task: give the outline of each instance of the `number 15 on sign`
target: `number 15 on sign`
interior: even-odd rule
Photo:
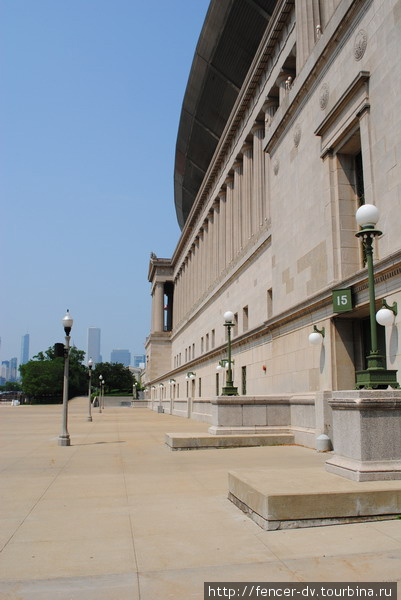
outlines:
[[[351,289],[342,289],[340,290],[333,290],[332,294],[333,306],[333,312],[344,312],[352,310],[352,302]]]

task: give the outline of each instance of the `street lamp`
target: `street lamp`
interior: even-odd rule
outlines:
[[[63,446],[70,446],[70,436],[68,432],[68,387],[69,365],[69,352],[70,334],[73,323],[73,320],[68,311],[62,320],[63,328],[64,326],[65,335],[64,358],[65,358],[64,365],[63,399],[62,425],[62,429],[58,439],[58,445]]]
[[[104,412],[105,404],[105,397],[104,399],[105,391],[104,393],[105,387],[105,381],[103,378],[102,383],[102,407]]]
[[[231,311],[227,311],[224,315],[224,319],[225,321],[224,326],[227,327],[227,357],[228,369],[227,373],[226,384],[222,390],[222,396],[234,396],[238,395],[238,388],[233,386],[232,365],[233,362],[231,358],[231,329],[234,325],[234,315]]]
[[[368,204],[364,204],[356,211],[356,219],[362,230],[357,232],[356,236],[361,238],[364,254],[367,262],[370,317],[371,349],[369,354],[366,358],[367,366],[365,370],[356,372],[356,389],[367,388],[367,389],[376,388],[384,388],[388,386],[395,388],[399,387],[396,377],[397,370],[387,370],[385,367],[385,357],[380,354],[378,347],[375,302],[374,274],[373,267],[373,242],[375,237],[382,235],[382,232],[374,228],[379,220],[379,212],[376,206]]]
[[[88,400],[88,416],[87,420],[91,422],[92,421],[91,408],[91,381],[92,373],[93,361],[91,357],[88,362],[88,371],[89,379]]]
[[[102,382],[103,378],[102,375],[99,375],[99,412],[100,414],[102,411]]]
[[[390,307],[384,299],[382,302],[382,307],[376,314],[376,320],[380,325],[385,326],[393,326],[395,319],[395,317],[398,313],[397,304],[395,301]]]
[[[316,325],[314,325],[313,331],[309,336],[308,338],[311,345],[319,345],[322,343],[325,336],[325,330],[324,326],[321,330],[318,329]]]
[[[133,399],[134,401],[137,397],[137,382],[135,382],[137,381],[133,382]]]

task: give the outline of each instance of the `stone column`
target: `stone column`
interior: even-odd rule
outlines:
[[[264,122],[260,121],[255,123],[252,129],[253,139],[253,190],[254,202],[256,209],[256,221],[257,231],[263,226],[266,218],[265,211],[265,160],[263,147],[263,143],[265,126]]]
[[[225,189],[222,189],[219,194],[220,202],[220,210],[219,233],[219,273],[222,273],[226,267],[226,193]]]
[[[164,329],[164,282],[156,282],[155,284],[153,296],[153,304],[152,308],[154,308],[153,317],[154,317],[153,322],[154,326],[153,328],[153,332],[162,332]]]
[[[183,265],[182,273],[183,281],[183,318],[186,314],[187,310],[187,259],[185,258]]]
[[[214,211],[215,210],[211,209],[208,215],[209,230],[208,231],[208,287],[213,283],[214,279]]]
[[[178,322],[178,301],[179,303],[178,296],[179,292],[178,287],[178,274],[175,278],[173,283],[174,287],[174,292],[173,313],[173,322],[175,328]]]
[[[233,258],[233,190],[234,180],[231,174],[226,180],[226,264],[228,265],[232,262]]]
[[[326,471],[357,481],[363,481],[401,479],[401,390],[352,390],[332,392],[332,399],[328,401],[332,409],[333,421],[333,437],[334,455],[326,463]]]
[[[271,97],[267,96],[267,97],[262,109],[265,114],[265,134],[267,134],[267,131],[271,124],[273,117],[276,112],[279,105],[277,97]]]
[[[295,4],[296,16],[296,45],[297,49],[296,64],[296,70],[298,74],[309,56],[317,40],[317,26],[322,26],[321,22],[319,0],[296,0]]]
[[[182,292],[182,265],[178,274],[179,278],[178,282],[179,288],[179,299],[178,316],[179,322],[181,322],[183,315],[183,309],[182,302],[183,304],[182,297],[183,293]]]
[[[199,278],[200,292],[200,296],[203,296],[205,290],[204,283],[204,254],[205,250],[204,245],[204,230],[202,225],[199,231]]]
[[[242,216],[243,220],[243,243],[245,247],[252,235],[253,225],[253,214],[254,208],[252,200],[252,184],[253,166],[252,162],[253,154],[253,144],[248,143],[243,146],[243,179],[242,194],[243,202],[242,200],[243,214]]]
[[[214,281],[218,277],[220,273],[219,266],[219,247],[220,241],[219,237],[220,231],[220,205],[218,197],[213,205],[214,213],[214,247],[213,251],[214,269]]]
[[[242,160],[238,159],[233,165],[234,175],[233,200],[233,251],[234,257],[240,252],[243,246],[242,239],[242,205],[241,207],[242,199]]]
[[[198,302],[197,301],[199,297],[199,238],[198,235],[195,239],[194,244],[194,260],[195,258],[194,267],[194,302]]]
[[[209,239],[209,223],[207,217],[203,224],[203,254],[204,254],[203,261],[203,290],[206,291],[208,287],[208,273],[209,255],[208,251]]]
[[[194,271],[194,262],[193,245],[188,252],[188,263],[189,267],[188,272],[188,295],[189,309],[191,310],[193,305],[194,299],[194,279],[193,275]]]

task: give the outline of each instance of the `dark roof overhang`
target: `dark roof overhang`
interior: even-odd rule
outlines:
[[[211,0],[195,53],[183,102],[177,138],[174,177],[175,203],[178,222],[182,229],[189,214],[217,145],[258,47],[277,0]]]

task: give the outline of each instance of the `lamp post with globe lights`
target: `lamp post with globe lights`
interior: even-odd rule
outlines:
[[[226,384],[222,390],[222,396],[238,396],[238,388],[233,385],[232,365],[231,352],[231,329],[234,325],[234,315],[231,311],[227,311],[224,315],[224,319],[225,321],[224,326],[227,327],[227,364],[228,366]]]
[[[102,401],[102,409],[104,412],[105,406],[105,381],[103,378],[101,382],[102,387],[102,391],[101,395]]]
[[[64,370],[63,393],[62,429],[58,439],[58,445],[63,446],[70,446],[70,436],[68,432],[68,388],[69,366],[70,333],[73,324],[73,320],[68,309],[62,321],[65,333],[64,360]]]
[[[382,235],[382,232],[375,228],[380,216],[379,211],[376,206],[369,204],[364,204],[356,211],[356,218],[358,225],[362,228],[355,235],[361,239],[368,272],[369,308],[370,316],[370,331],[371,341],[370,351],[366,359],[368,367],[364,370],[356,372],[356,389],[385,388],[389,386],[395,388],[399,387],[396,377],[397,370],[389,370],[385,368],[385,357],[381,355],[378,347],[376,318],[380,324],[384,318],[383,324],[388,324],[389,320],[389,313],[394,310],[387,307],[378,311],[378,316],[376,316],[375,299],[375,290],[373,260],[373,244],[375,237]]]
[[[92,422],[91,405],[91,381],[92,373],[93,361],[91,357],[88,362],[88,374],[89,378],[88,399],[88,416],[87,420]]]
[[[102,388],[103,376],[101,375],[99,375],[99,413],[103,412],[102,411]]]

